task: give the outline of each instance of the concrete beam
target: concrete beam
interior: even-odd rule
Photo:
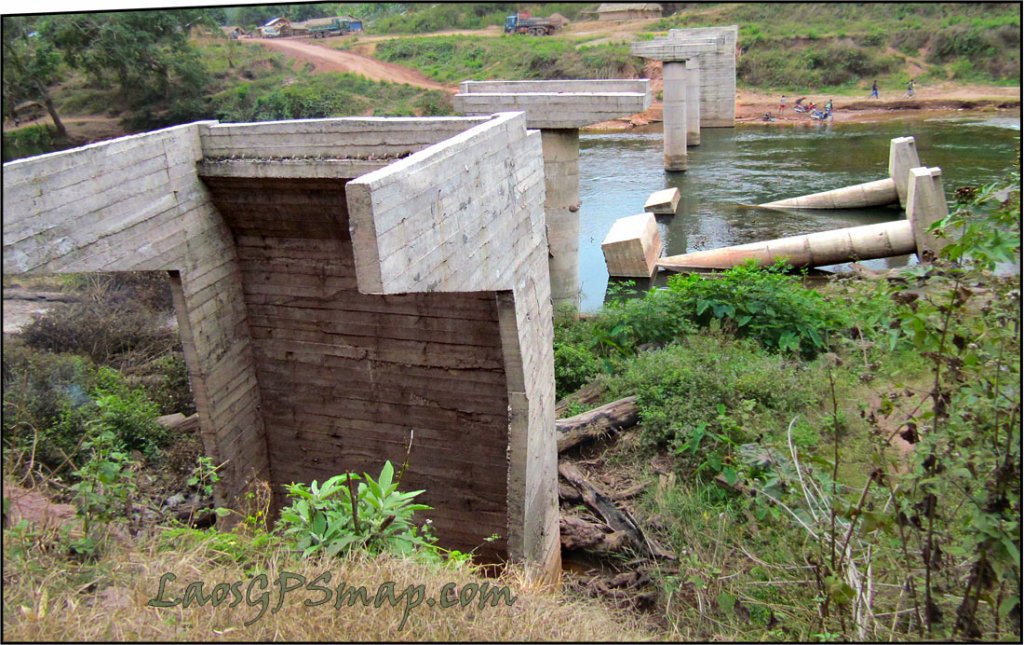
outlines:
[[[469,115],[488,115],[499,112],[520,111],[527,113],[527,127],[539,129],[576,129],[592,124],[642,112],[651,106],[651,98],[648,81],[614,81],[492,81],[480,82],[468,81],[460,84],[460,93],[453,96],[453,106],[458,113]]]
[[[525,113],[527,127],[542,130],[546,194],[545,211],[550,258],[551,293],[555,306],[568,305],[577,309],[579,300],[578,213],[580,205],[578,160],[579,156],[578,128],[594,123],[642,112],[652,104],[648,80],[562,80],[556,81],[467,81],[460,84],[460,92],[452,100],[457,112],[472,115],[487,115],[498,112],[513,111]]]

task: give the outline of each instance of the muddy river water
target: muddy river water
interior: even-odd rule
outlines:
[[[580,247],[581,310],[594,312],[604,301],[608,278],[600,244],[615,219],[643,212],[643,205],[651,192],[677,186],[683,196],[675,217],[658,217],[667,255],[903,218],[903,211],[896,207],[841,211],[786,212],[755,208],[750,205],[887,178],[889,143],[895,137],[914,136],[922,165],[942,168],[944,188],[949,198],[959,186],[997,181],[1018,165],[1021,154],[1020,112],[985,116],[953,117],[789,128],[746,124],[732,129],[703,129],[700,146],[689,148],[689,171],[682,173],[665,173],[662,167],[662,133],[657,129],[641,132],[581,134],[580,141],[581,240]],[[863,263],[875,269],[905,265],[916,260],[906,256]]]

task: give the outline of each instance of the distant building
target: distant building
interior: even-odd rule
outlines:
[[[245,29],[239,26],[224,26],[220,28],[223,33],[229,38],[236,39],[246,35]]]
[[[293,35],[294,31],[290,22],[287,18],[282,17],[278,17],[269,21],[258,29],[262,37],[269,37],[288,36]]]
[[[632,20],[656,18],[662,17],[663,9],[661,5],[657,3],[603,3],[598,8],[596,12],[599,20],[604,21]]]

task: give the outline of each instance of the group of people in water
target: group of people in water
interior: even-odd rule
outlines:
[[[832,119],[833,109],[833,102],[831,98],[826,102],[823,108],[820,108],[812,101],[805,104],[807,97],[800,97],[794,101],[793,111],[797,113],[804,113],[808,114],[814,119],[822,121]],[[787,95],[782,95],[780,99],[779,110],[779,116],[783,113],[787,104]],[[770,112],[766,112],[763,117],[763,121],[773,121],[774,119]]]

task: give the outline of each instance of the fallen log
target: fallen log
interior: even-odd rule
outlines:
[[[593,511],[614,531],[623,533],[628,544],[639,552],[645,552],[654,558],[676,559],[675,556],[653,542],[646,537],[633,517],[626,511],[618,508],[610,498],[585,479],[581,472],[573,464],[561,463],[558,468],[559,474],[578,490],[585,505]]]
[[[582,443],[604,437],[614,431],[634,426],[639,422],[639,411],[634,395],[599,407],[571,418],[556,420],[557,442],[557,450],[561,453]]]
[[[599,382],[592,382],[579,390],[565,397],[556,403],[555,411],[557,416],[561,416],[574,402],[583,405],[589,405],[595,403],[601,399],[607,388]]]
[[[624,533],[610,530],[603,526],[575,517],[560,517],[560,539],[562,547],[567,550],[582,550],[604,552],[614,552],[619,551],[626,545],[627,537]]]

